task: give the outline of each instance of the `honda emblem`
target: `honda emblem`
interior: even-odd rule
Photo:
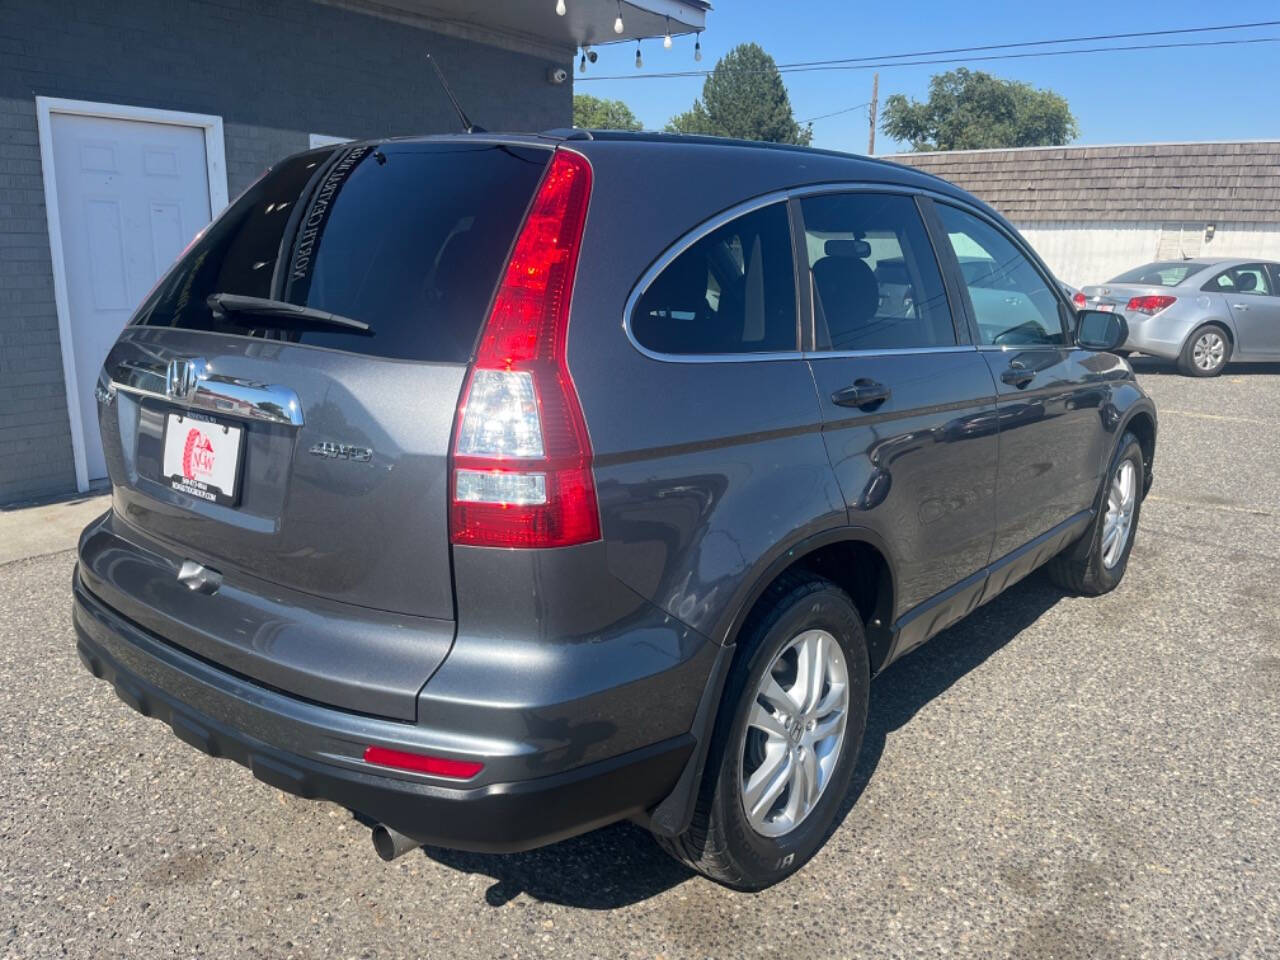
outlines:
[[[191,359],[174,359],[169,361],[166,372],[165,391],[169,398],[175,400],[183,400],[190,399],[195,393],[198,383],[198,372],[203,365]]]

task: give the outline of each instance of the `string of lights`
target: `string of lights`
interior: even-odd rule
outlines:
[[[579,73],[586,73],[588,62],[595,63],[598,55],[591,48],[592,44],[583,44],[580,48]],[[614,33],[621,35],[625,30],[622,8],[624,0],[616,0],[617,14],[613,26]],[[673,40],[670,17],[664,14],[665,28],[663,39],[663,48],[670,50],[673,46]],[[701,30],[695,31],[694,58],[696,62],[703,60],[700,39]],[[643,63],[640,46],[640,38],[637,38],[635,65],[637,69],[643,68]],[[565,0],[557,0],[555,8],[556,15],[565,16],[567,12]]]
[[[1235,30],[1280,25],[1280,21],[1260,21],[1255,23],[1220,25],[1170,30],[1029,41],[906,53],[779,64],[777,68],[780,73],[795,73],[840,70],[884,69],[897,66],[938,65],[943,64],[1065,56],[1105,52],[1116,52],[1205,47],[1216,47],[1279,42],[1280,37],[1271,36],[1214,40],[1196,40],[1156,43],[1094,46],[1059,50],[1029,50],[1000,54],[982,54],[981,51],[1085,42],[1101,39],[1112,39]],[[710,70],[688,70],[638,74],[619,74],[580,78],[583,82],[590,80],[632,79],[663,79],[708,76]],[[933,54],[948,54],[960,52],[977,52],[978,56],[956,57],[933,57]],[[695,49],[695,59],[701,59],[700,41]],[[639,43],[637,39],[637,57],[639,61]]]

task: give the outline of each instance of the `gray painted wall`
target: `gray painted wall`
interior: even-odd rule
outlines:
[[[74,469],[63,381],[35,113],[38,95],[213,114],[223,117],[229,191],[232,198],[279,157],[307,147],[309,133],[359,137],[457,130],[457,119],[422,55],[430,48],[474,122],[493,130],[538,130],[571,125],[572,87],[547,84],[545,60],[303,0],[1,0],[0,5],[0,504],[75,490]]]

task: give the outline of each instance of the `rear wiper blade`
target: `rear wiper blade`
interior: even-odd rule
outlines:
[[[317,326],[330,326],[372,335],[372,330],[367,323],[341,315],[279,300],[226,293],[213,293],[205,300],[217,321],[225,320],[231,315],[253,316]]]

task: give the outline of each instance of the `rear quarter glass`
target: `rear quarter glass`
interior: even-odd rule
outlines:
[[[138,313],[137,324],[223,333],[306,344],[384,358],[419,361],[462,362],[469,358],[512,241],[551,155],[551,150],[490,143],[394,143],[346,145],[331,151],[310,152],[286,159],[245,193],[186,254]],[[255,316],[233,315],[216,320],[206,301],[213,292],[279,299],[366,322],[370,332],[307,328]]]

